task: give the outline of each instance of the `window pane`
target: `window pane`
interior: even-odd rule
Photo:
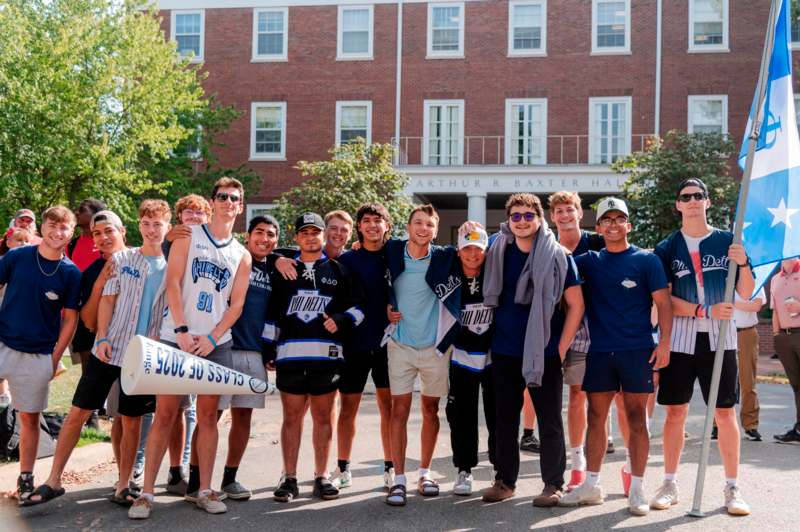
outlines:
[[[355,128],[366,130],[367,124],[367,106],[348,106],[341,108],[341,127],[350,129]]]
[[[448,29],[444,30],[433,29],[433,41],[432,46],[434,51],[457,51],[459,48],[459,30],[457,29],[452,30]]]
[[[460,20],[460,7],[454,6],[450,7],[433,7],[433,28],[458,28]]]
[[[343,31],[369,31],[369,10],[365,9],[351,10],[344,10],[342,14],[342,27]]]
[[[593,141],[595,146],[593,163],[606,164],[614,162],[621,156],[627,155],[628,138],[627,109],[627,104],[610,102],[595,104],[596,121],[593,125]]]
[[[176,39],[179,55],[187,55],[192,53],[196,56],[200,56],[200,38],[199,34],[194,36],[177,36]]]
[[[605,2],[597,4],[597,48],[610,47],[625,47],[626,13],[625,2]]]
[[[518,27],[514,29],[514,50],[537,49],[541,48],[541,28],[537,27],[521,28]]]
[[[694,133],[722,133],[724,120],[723,111],[723,102],[720,100],[700,100],[692,102],[692,129]]]
[[[435,165],[443,165],[460,164],[460,148],[462,140],[460,136],[460,108],[456,105],[438,105],[429,107],[428,116],[428,164]]]
[[[275,32],[282,32],[284,24],[283,25],[284,18],[283,13],[275,12],[270,12],[268,13],[262,13],[262,15],[266,15],[266,26],[264,31]]]
[[[346,54],[361,53],[369,53],[369,31],[348,31],[343,33],[342,38],[342,52]]]
[[[519,5],[514,7],[513,21],[515,27],[530,27],[541,26],[541,5]]]
[[[694,25],[694,44],[702,45],[721,44],[723,43],[723,26],[722,22],[696,22]]]
[[[281,149],[281,130],[268,130],[266,131],[256,131],[256,153],[280,153]]]
[[[258,36],[258,55],[283,55],[283,38],[282,34],[262,34]]]
[[[367,129],[351,129],[347,130],[343,129],[340,133],[340,141],[342,144],[353,141],[360,137],[366,140],[367,134]]]
[[[199,13],[193,14],[176,14],[175,22],[176,34],[199,34],[201,30],[201,17]]]

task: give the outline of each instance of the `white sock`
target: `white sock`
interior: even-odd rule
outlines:
[[[423,478],[429,476],[430,472],[430,469],[426,468],[419,468],[418,474],[419,476],[419,478]]]
[[[633,492],[634,490],[641,489],[643,481],[643,477],[632,476],[631,479],[630,491]]]
[[[154,501],[154,494],[150,493],[141,493],[141,495],[140,496],[146,499],[151,503],[155,502]]]
[[[587,476],[585,482],[588,486],[592,487],[597,485],[599,480],[599,472],[587,472]]]
[[[623,450],[625,458],[625,463],[624,467],[626,472],[632,472],[632,466],[631,462],[630,455],[627,448],[623,448]]]
[[[571,462],[572,470],[585,471],[587,465],[584,453],[584,449],[583,446],[578,446],[570,449],[571,457]]]
[[[394,483],[395,485],[399,485],[406,486],[407,483],[405,474],[396,474],[395,477]]]
[[[664,476],[664,481],[675,482],[677,482],[677,474],[675,473],[669,474],[671,473],[665,473]]]
[[[735,487],[737,484],[737,479],[735,478],[726,478],[726,486]]]

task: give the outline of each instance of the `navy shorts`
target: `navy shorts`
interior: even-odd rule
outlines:
[[[654,392],[653,375],[653,367],[648,360],[652,357],[653,348],[610,352],[590,352],[586,359],[586,366],[582,390],[589,393],[598,392],[614,392],[621,391],[631,393],[650,393]]]
[[[344,357],[344,362],[341,369],[341,377],[339,381],[339,392],[350,394],[363,393],[370,372],[376,388],[389,388],[388,365],[387,347],[383,346],[364,352],[354,352],[345,350]]]

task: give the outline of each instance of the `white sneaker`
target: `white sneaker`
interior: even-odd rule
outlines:
[[[644,516],[648,514],[650,509],[647,500],[645,496],[643,486],[638,487],[630,490],[628,501],[629,505],[628,509],[631,514],[637,516]]]
[[[602,487],[598,484],[591,486],[585,482],[571,491],[563,495],[559,501],[557,506],[566,507],[571,507],[583,505],[601,505],[604,501],[604,495]]]
[[[131,519],[145,519],[149,518],[151,512],[152,504],[148,498],[149,497],[141,496],[137,497],[128,511],[128,517]]]
[[[383,478],[384,488],[388,490],[392,488],[395,484],[395,479],[394,468],[390,468],[388,471],[384,471]]]
[[[679,502],[677,482],[665,480],[650,502],[650,508],[658,510],[663,510],[668,509]]]
[[[352,472],[348,469],[343,472],[339,472],[338,476],[331,482],[337,489],[347,488],[352,485]]]
[[[461,496],[468,496],[472,494],[472,488],[473,476],[465,471],[459,471],[456,479],[454,485],[453,494]]]
[[[205,492],[199,496],[196,503],[198,508],[202,509],[211,514],[216,514],[225,513],[227,509],[226,505],[222,501],[221,502],[215,491],[211,491]]]
[[[0,394],[0,408],[4,408],[11,404],[11,399],[10,395],[6,394]]]
[[[728,514],[733,515],[749,515],[751,512],[749,505],[742,499],[738,486],[734,486],[726,485],[724,490],[725,500],[725,504]]]

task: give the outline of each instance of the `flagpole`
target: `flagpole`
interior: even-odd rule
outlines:
[[[769,22],[762,58],[757,88],[757,99],[749,139],[745,165],[734,225],[733,243],[741,245],[746,202],[750,186],[754,154],[760,135],[763,103],[765,98],[769,67],[774,45],[775,28],[780,6],[783,0],[772,0],[770,9]],[[702,497],[711,442],[710,436],[717,399],[726,339],[730,320],[721,320],[720,327],[704,424],[702,448],[697,473],[692,509],[687,515],[695,517],[704,517],[705,515],[701,510]],[[729,261],[724,301],[733,303],[734,293],[737,265],[733,260]]]

